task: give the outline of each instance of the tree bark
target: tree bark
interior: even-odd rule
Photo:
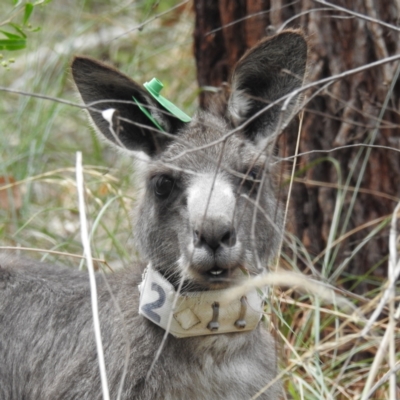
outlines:
[[[380,148],[348,147],[328,154],[314,153],[299,157],[297,161],[297,178],[291,197],[291,210],[288,226],[289,231],[301,240],[311,258],[329,277],[341,265],[347,274],[361,276],[373,268],[375,276],[385,274],[388,251],[388,226],[375,233],[372,239],[358,249],[365,238],[379,226],[385,216],[390,216],[400,196],[400,157],[398,152]],[[195,0],[196,23],[195,30],[195,51],[199,87],[219,87],[228,80],[229,71],[242,54],[262,37],[281,29],[283,25],[287,28],[301,28],[307,34],[310,46],[308,82],[314,82],[399,53],[400,41],[397,31],[310,0],[295,2],[288,0],[271,1],[241,0]],[[398,82],[389,97],[388,106],[382,108],[394,75],[399,64],[395,62],[368,69],[339,80],[319,93],[314,89],[307,94],[310,101],[306,104],[301,134],[300,153],[315,150],[330,150],[339,146],[369,143],[400,149],[399,115],[400,87]],[[397,26],[400,10],[397,0],[356,0],[350,3],[344,0],[336,0],[334,4],[366,16]],[[280,138],[279,149],[281,157],[293,156],[298,132],[289,128]],[[200,105],[206,108],[213,96],[213,92],[203,91],[200,97]],[[335,224],[333,239],[338,241],[324,262],[324,254]],[[291,165],[286,163],[281,170],[290,171]],[[367,286],[359,285],[357,291],[367,290]],[[342,208],[337,204],[341,196],[343,200]],[[379,120],[380,112],[384,117]]]

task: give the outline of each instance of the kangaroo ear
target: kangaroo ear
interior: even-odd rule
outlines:
[[[234,126],[238,126],[272,103],[302,86],[306,70],[307,54],[307,43],[303,35],[297,31],[285,31],[271,38],[264,39],[257,45],[246,53],[238,62],[233,72],[231,86],[232,90],[228,103],[228,116]],[[283,102],[268,109],[244,127],[244,132],[249,139],[257,140],[272,134],[278,129],[282,129],[288,123],[295,112],[298,101],[298,96],[291,100],[285,112],[281,113],[281,109]]]
[[[129,150],[146,152],[150,157],[160,152],[171,139],[161,132],[151,120],[140,110],[133,97],[144,106],[165,132],[175,133],[183,123],[179,120],[166,112],[141,86],[120,72],[104,64],[92,59],[84,57],[76,57],[72,64],[72,72],[75,83],[85,104],[90,106],[89,113],[99,131],[110,141]],[[118,127],[118,135],[117,139],[110,128],[110,122],[103,117],[102,110],[113,109],[118,110],[113,115],[113,120]]]

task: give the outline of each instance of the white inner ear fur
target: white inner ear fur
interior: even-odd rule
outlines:
[[[236,89],[235,82],[232,86],[232,92],[228,104],[228,111],[230,115],[232,121],[235,127],[236,127],[242,123],[244,119],[251,107],[251,100],[248,95],[245,91]]]

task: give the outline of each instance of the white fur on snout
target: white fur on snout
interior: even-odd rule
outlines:
[[[188,189],[187,205],[190,229],[202,231],[203,226],[213,229],[217,232],[221,232],[224,228],[237,230],[235,224],[235,213],[236,199],[232,185],[227,179],[219,175],[215,180],[215,173],[203,174],[194,177]],[[194,265],[196,269],[208,270],[216,266],[223,268],[235,268],[241,260],[242,248],[240,238],[236,237],[236,241],[234,245],[228,247],[222,246],[213,254],[203,246],[196,247],[191,239],[187,246],[189,256],[188,260],[188,265]],[[190,276],[192,272],[190,268],[185,270]]]
[[[235,206],[235,197],[232,185],[225,179],[221,176],[217,176],[214,183],[215,173],[200,175],[194,178],[188,190],[188,200],[187,204],[190,221],[193,226],[202,221],[204,217],[228,224],[232,223]]]

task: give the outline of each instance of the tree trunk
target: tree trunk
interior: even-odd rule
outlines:
[[[384,274],[388,252],[388,225],[377,230],[384,218],[390,216],[400,196],[400,156],[398,152],[386,149],[359,147],[348,147],[325,154],[313,153],[299,157],[296,164],[297,178],[292,192],[288,228],[302,242],[310,256],[327,277],[342,267],[347,274],[361,276],[373,269],[376,276]],[[395,30],[310,0],[295,2],[288,0],[273,1],[241,0],[195,0],[196,23],[195,32],[195,51],[199,87],[220,87],[228,78],[229,70],[245,51],[261,38],[283,28],[301,28],[307,34],[310,46],[308,82],[315,82],[399,53],[400,41]],[[320,84],[306,94],[310,100],[305,106],[299,153],[315,150],[331,150],[339,146],[369,143],[400,149],[399,115],[400,85],[396,85],[389,97],[388,105],[383,106],[399,62],[392,62],[344,77],[317,94]],[[394,0],[356,0],[352,2],[337,0],[335,4],[371,18],[396,26],[399,13],[399,2]],[[294,154],[298,131],[287,129],[280,139],[279,148],[281,158]],[[211,91],[202,91],[200,98],[201,106],[206,107],[213,95]],[[290,171],[292,166],[286,163],[281,170]],[[367,290],[365,286],[359,285],[357,291]],[[370,233],[372,238],[363,244]]]

